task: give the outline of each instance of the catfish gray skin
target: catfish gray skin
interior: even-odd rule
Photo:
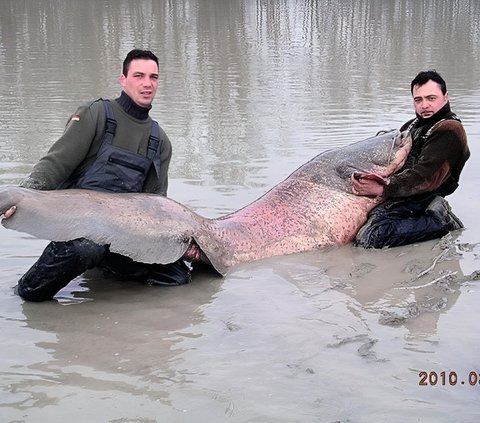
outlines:
[[[402,167],[411,148],[411,137],[407,132],[391,131],[344,147],[323,152],[302,166],[260,198],[236,212],[214,219],[204,218],[174,200],[153,194],[137,193],[118,194],[84,190],[39,191],[17,187],[0,187],[0,213],[4,213],[15,205],[16,211],[10,218],[1,220],[4,227],[28,233],[42,239],[62,241],[84,237],[100,244],[110,244],[110,250],[130,257],[134,260],[149,263],[171,263],[182,257],[206,262],[222,274],[236,264],[274,256],[307,251],[326,246],[347,244],[352,241],[361,226],[366,222],[368,214],[382,199],[353,195],[351,188],[352,174],[371,175],[385,180]]]

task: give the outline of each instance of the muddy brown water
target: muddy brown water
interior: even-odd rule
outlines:
[[[478,421],[480,382],[478,303],[479,235],[477,220],[479,205],[478,141],[480,134],[480,4],[476,1],[286,1],[97,1],[1,0],[0,5],[0,185],[17,184],[62,131],[68,117],[80,103],[100,97],[112,98],[119,94],[118,78],[123,57],[133,46],[154,49],[161,61],[159,89],[152,112],[173,143],[169,196],[212,218],[235,210],[252,201],[317,153],[365,138],[382,129],[396,128],[413,116],[409,82],[420,69],[435,68],[446,78],[453,110],[463,119],[472,151],[459,188],[449,201],[467,228],[444,239],[382,251],[366,251],[348,245],[238,266],[222,279],[206,272],[196,275],[191,285],[175,288],[157,288],[133,282],[106,279],[95,270],[78,278],[58,294],[57,301],[39,304],[26,303],[12,293],[17,280],[37,258],[47,242],[0,228],[0,420],[7,422],[195,422],[333,422]]]

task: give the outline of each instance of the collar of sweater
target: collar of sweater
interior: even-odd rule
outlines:
[[[418,127],[428,125],[426,126],[431,126],[436,123],[445,118],[451,113],[450,103],[448,102],[438,111],[432,116],[426,119],[421,117],[420,115],[416,114],[417,120],[417,124],[414,126]]]
[[[149,117],[149,113],[151,106],[145,108],[138,105],[122,90],[120,97],[114,100],[126,111],[124,112],[137,119],[144,120]]]

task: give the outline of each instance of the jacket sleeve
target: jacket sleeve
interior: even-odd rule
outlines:
[[[465,163],[466,139],[465,132],[461,123],[455,120],[448,120],[441,123],[432,133],[425,142],[417,161],[412,167],[405,169],[391,177],[389,185],[385,186],[384,195],[385,198],[399,197],[408,197],[417,194],[434,191],[442,185],[452,174],[452,171],[458,174],[457,169],[461,169]]]
[[[42,157],[34,166],[30,174],[21,182],[20,186],[43,190],[51,190],[56,189],[69,178],[73,171],[80,165],[87,155],[97,131],[98,117],[98,110],[91,110],[97,108],[99,102],[81,106],[69,119],[63,134],[51,147],[45,156]]]

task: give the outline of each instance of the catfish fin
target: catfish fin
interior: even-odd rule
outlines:
[[[117,194],[83,190],[74,190],[40,191],[17,187],[1,187],[0,192],[0,214],[14,204],[17,208],[12,217],[2,220],[2,225],[7,228],[30,234],[38,238],[54,241],[66,241],[78,238],[85,238],[102,245],[110,244],[110,250],[127,256],[139,262],[168,264],[182,257],[189,245],[199,216],[174,201],[158,195],[148,194]]]

